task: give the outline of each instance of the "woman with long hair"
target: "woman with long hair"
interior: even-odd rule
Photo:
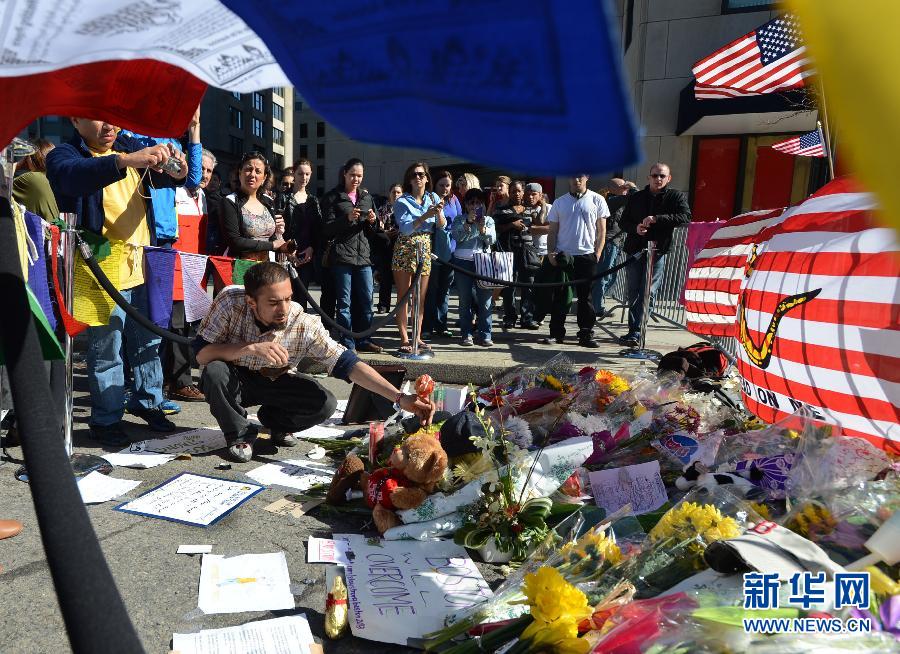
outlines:
[[[431,179],[427,163],[417,162],[409,166],[404,175],[403,188],[404,194],[394,203],[394,218],[400,232],[394,248],[392,266],[398,297],[402,297],[410,287],[418,264],[418,252],[422,251],[423,267],[419,282],[419,297],[425,299],[431,267],[431,244],[432,234],[436,228],[444,229],[446,222],[443,213],[444,204],[431,189]],[[396,317],[401,339],[400,352],[412,352],[412,347],[407,332],[407,303],[398,308]],[[418,324],[414,325],[414,334],[420,334],[423,314],[420,310]],[[431,349],[419,336],[418,348]]]
[[[326,264],[330,269],[334,281],[336,322],[345,329],[355,332],[362,332],[371,328],[373,287],[370,240],[374,234],[376,218],[373,197],[361,186],[364,174],[363,162],[356,158],[350,158],[341,169],[338,184],[322,197],[323,232],[328,250]],[[350,350],[375,353],[381,352],[382,348],[373,342],[370,337],[354,339],[341,332],[337,340]]]
[[[297,244],[296,255],[290,260],[297,270],[300,280],[308,288],[314,277],[314,259],[316,244],[320,239],[321,209],[317,197],[307,191],[312,172],[312,164],[307,158],[301,158],[295,162],[291,175],[293,181],[289,192],[285,197],[285,214],[288,218],[287,225],[288,234]],[[309,299],[296,288],[294,292],[294,299],[306,310]]]
[[[494,220],[498,236],[498,243],[501,250],[514,253],[514,267],[517,279],[521,273],[523,264],[521,252],[524,235],[527,230],[522,218],[525,209],[524,200],[524,185],[522,181],[517,180],[507,185],[508,192],[507,202],[496,206],[493,213],[489,212]],[[514,327],[518,318],[518,314],[515,304],[515,288],[507,286],[501,290],[495,292],[495,300],[499,297],[503,297],[503,329],[509,329]],[[498,182],[505,178],[501,177]]]
[[[376,249],[376,269],[378,276],[379,288],[377,308],[377,313],[386,313],[390,311],[393,282],[392,261],[393,248],[399,232],[393,217],[394,205],[396,201],[403,193],[402,184],[397,183],[388,188],[387,200],[379,210],[377,222],[378,232],[374,242]]]
[[[511,178],[505,175],[500,175],[495,180],[493,188],[487,208],[488,214],[493,216],[496,209],[508,203],[510,186],[512,182]]]
[[[17,165],[12,187],[13,198],[27,209],[48,221],[58,219],[59,212],[54,194],[46,176],[46,155],[55,147],[53,143],[45,139],[37,139],[32,142],[35,152],[21,160]]]
[[[239,189],[223,198],[221,208],[222,221],[229,247],[229,255],[238,258],[260,261],[274,260],[275,253],[290,254],[297,248],[292,240],[285,240],[285,222],[283,217],[276,215],[273,205],[263,192],[266,182],[273,174],[263,153],[253,151],[243,155],[238,170]]]
[[[453,270],[441,261],[434,261],[432,272],[425,304],[423,324],[423,338],[427,338],[432,334],[452,339],[453,334],[448,325],[449,292],[454,280]],[[434,180],[434,189],[440,201],[444,203],[444,216],[447,222],[445,229],[450,235],[453,220],[463,212],[459,201],[452,191],[453,179],[449,171],[443,170],[436,174]]]

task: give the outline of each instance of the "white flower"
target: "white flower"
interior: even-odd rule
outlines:
[[[527,421],[517,416],[511,416],[504,421],[504,437],[513,443],[519,448],[526,449],[532,445],[533,437],[529,425]]]
[[[571,412],[566,415],[566,420],[582,433],[587,436],[610,429],[608,423],[601,415],[593,414],[582,415],[582,414]]]

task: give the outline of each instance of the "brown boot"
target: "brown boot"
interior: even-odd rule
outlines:
[[[16,520],[0,520],[0,540],[16,536],[21,531],[23,527],[22,523]]]

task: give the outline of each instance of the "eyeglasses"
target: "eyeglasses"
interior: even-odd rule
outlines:
[[[669,175],[665,174],[651,174],[650,177],[654,178],[658,178],[663,179],[667,177]]]
[[[428,173],[423,171],[415,171],[412,173],[416,178],[420,179],[424,179],[428,178]]]

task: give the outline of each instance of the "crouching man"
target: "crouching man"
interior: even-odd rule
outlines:
[[[247,421],[245,407],[259,405],[258,416],[260,422],[271,430],[275,445],[291,447],[297,443],[291,434],[321,423],[333,414],[337,403],[334,396],[314,379],[295,370],[302,359],[310,359],[324,364],[331,376],[356,383],[368,390],[391,400],[429,425],[434,412],[434,404],[402,393],[373,369],[331,338],[318,317],[305,313],[292,298],[290,277],[284,268],[276,263],[264,262],[251,267],[244,276],[244,287],[228,287],[217,296],[208,315],[202,320],[194,345],[198,364],[205,366],[201,379],[201,388],[228,443],[230,459],[246,463],[252,458],[257,429]]]

